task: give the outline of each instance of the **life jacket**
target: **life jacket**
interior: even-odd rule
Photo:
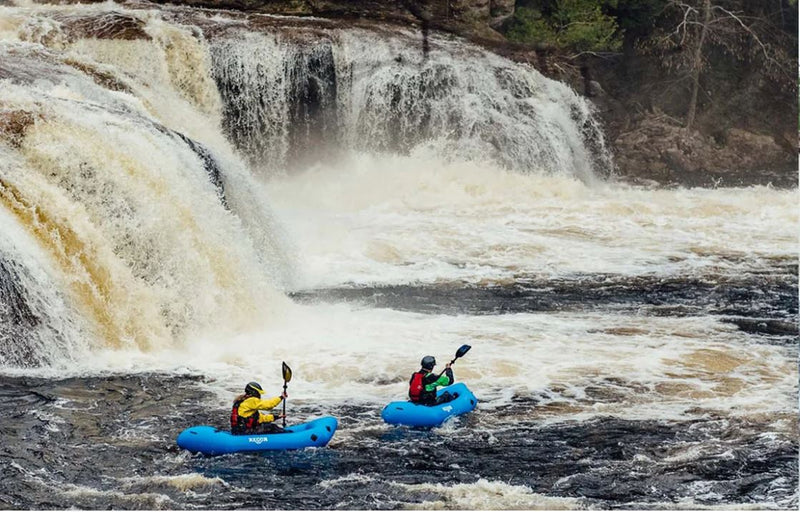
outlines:
[[[435,391],[425,391],[425,383],[426,377],[431,374],[428,372],[418,371],[413,373],[409,382],[409,397],[411,402],[416,403],[427,403],[432,400],[435,401],[436,394]]]
[[[249,395],[241,395],[235,399],[232,407],[230,420],[231,422],[231,433],[235,435],[246,434],[250,431],[252,431],[258,426],[258,418],[259,416],[257,411],[249,417],[243,417],[239,415],[239,408],[242,402],[252,397]]]

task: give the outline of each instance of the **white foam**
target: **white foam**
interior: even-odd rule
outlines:
[[[577,498],[564,498],[548,496],[533,492],[530,487],[523,485],[514,485],[503,482],[480,479],[474,483],[449,485],[437,484],[418,484],[414,485],[394,484],[410,491],[424,491],[437,493],[442,496],[438,500],[407,504],[406,507],[412,509],[433,510],[570,510],[586,508],[585,500]]]
[[[466,382],[479,398],[476,429],[491,430],[522,421],[583,421],[603,414],[638,420],[683,420],[713,411],[727,415],[775,414],[775,430],[790,432],[794,425],[780,419],[796,408],[796,375],[790,355],[782,346],[748,344],[748,335],[712,318],[679,318],[580,313],[564,314],[549,313],[478,316],[427,315],[339,305],[298,306],[287,311],[280,325],[272,324],[267,330],[218,340],[196,338],[183,347],[153,352],[111,350],[98,352],[83,372],[166,372],[202,374],[209,379],[203,386],[210,394],[213,407],[226,407],[245,381],[258,380],[272,397],[278,394],[282,385],[280,361],[287,361],[295,375],[289,386],[290,404],[312,406],[325,413],[343,402],[374,408],[376,422],[381,407],[390,400],[406,398],[408,377],[424,354],[434,354],[440,364],[452,358],[454,348],[466,342],[474,348],[453,367],[457,380]],[[514,404],[521,399],[532,402],[515,412]],[[501,418],[496,417],[495,410],[505,411]]]
[[[161,485],[167,485],[175,488],[183,492],[200,489],[205,490],[216,487],[228,487],[225,481],[218,477],[209,478],[198,473],[189,473],[177,475],[158,475],[154,476],[125,478],[120,480],[123,486],[127,488],[140,486]]]
[[[502,170],[490,164],[445,162],[427,157],[378,157],[355,155],[345,163],[315,168],[299,175],[277,179],[266,185],[270,200],[300,251],[303,263],[299,282],[305,287],[325,287],[347,283],[388,284],[458,280],[476,283],[503,282],[521,275],[554,277],[585,273],[613,273],[627,275],[692,275],[708,273],[734,274],[760,268],[766,258],[792,258],[796,251],[797,192],[760,187],[737,189],[648,190],[608,184],[590,186],[570,177],[523,175]]]
[[[124,503],[130,506],[152,509],[158,509],[169,508],[174,501],[167,495],[156,493],[137,493],[131,494],[113,490],[104,490],[82,485],[70,484],[64,484],[63,486],[56,489],[56,492],[78,500],[85,499],[91,500],[96,499],[112,499],[119,503]]]

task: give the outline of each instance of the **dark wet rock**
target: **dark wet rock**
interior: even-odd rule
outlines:
[[[488,22],[491,16],[491,12],[492,0],[453,0],[449,3],[454,15],[464,20],[479,23],[484,23]]]
[[[0,101],[0,139],[8,143],[13,147],[19,147],[23,140],[27,129],[34,124],[38,116],[34,113],[29,111],[17,109],[6,110],[2,109],[2,104]]]
[[[692,316],[706,314],[747,318],[765,318],[779,322],[763,328],[758,327],[760,320],[741,324],[764,334],[784,334],[790,329],[781,327],[798,321],[797,266],[785,268],[779,265],[772,275],[710,276],[704,278],[598,275],[575,276],[571,279],[517,278],[513,284],[477,287],[470,284],[452,283],[416,285],[357,286],[295,292],[290,296],[300,301],[352,301],[371,306],[437,314],[502,314],[537,311],[583,311],[599,309],[632,312],[657,316]]]
[[[200,159],[210,181],[215,188],[221,204],[227,209],[229,209],[225,193],[224,183],[222,169],[219,163],[210,150],[200,143],[179,132],[160,127],[163,131],[167,132],[183,141]]]
[[[146,23],[141,19],[132,15],[115,12],[104,12],[95,14],[83,14],[75,16],[71,15],[55,16],[57,20],[61,22],[61,27],[71,40],[86,38],[128,40],[135,40],[139,39],[150,40],[150,36],[144,29]]]
[[[193,6],[253,12],[263,12],[282,15],[323,17],[355,20],[360,19],[421,24],[425,23],[429,28],[442,29],[467,35],[483,36],[491,40],[502,41],[503,37],[488,25],[500,23],[514,13],[515,0],[309,0],[182,0],[178,2],[161,0],[156,0],[156,3],[176,3]]]
[[[737,325],[742,331],[754,334],[762,334],[782,336],[796,336],[800,335],[800,330],[797,322],[790,322],[772,319],[733,318],[723,319],[723,321]]]
[[[94,82],[103,87],[110,90],[130,93],[131,91],[129,87],[112,74],[101,70],[96,66],[70,58],[66,58],[64,63],[82,72],[92,78]]]

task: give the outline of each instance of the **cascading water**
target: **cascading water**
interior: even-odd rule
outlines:
[[[225,130],[255,165],[275,169],[306,166],[342,150],[407,154],[423,151],[445,159],[490,161],[521,172],[563,174],[588,180],[610,171],[611,161],[603,148],[602,135],[587,103],[564,85],[542,77],[538,72],[459,42],[433,37],[429,54],[422,55],[416,35],[407,31],[381,32],[336,29],[300,31],[295,28],[290,31],[262,34],[229,30],[225,38],[212,44],[213,71],[224,101]],[[588,150],[589,142],[599,150],[593,153]]]
[[[22,342],[3,359],[15,367],[69,362],[52,355],[75,354],[75,338],[89,339],[83,346],[152,348],[171,346],[189,338],[255,325],[286,301],[278,291],[290,276],[276,226],[242,164],[214,129],[182,125],[187,120],[213,124],[215,117],[204,114],[201,98],[203,75],[186,87],[168,58],[159,75],[145,60],[125,60],[134,45],[136,53],[148,47],[161,48],[164,32],[157,22],[147,28],[159,36],[146,40],[124,41],[55,37],[49,23],[26,21],[18,32],[49,41],[62,52],[23,42],[2,47],[3,167],[0,173],[0,195],[7,213],[50,255],[51,264],[63,272],[61,295],[82,316],[83,332],[66,332],[73,322],[50,318],[62,310],[36,311],[42,318],[36,321],[53,329],[49,336],[40,332],[37,351]],[[4,273],[9,291],[20,287],[19,277],[38,275],[29,270],[9,266]],[[37,296],[53,282],[41,281],[25,294]],[[152,101],[162,87],[171,103]],[[104,59],[122,62],[122,70],[102,64]],[[20,323],[32,315],[10,315],[9,322]],[[41,346],[71,344],[59,351]],[[17,292],[11,299],[24,303]]]
[[[605,182],[612,165],[589,104],[564,85],[453,37],[430,33],[427,53],[415,30],[385,24],[293,18],[165,6],[104,4],[0,6],[0,438],[0,508],[619,508],[737,506],[797,508],[797,192],[768,188],[650,190]],[[174,450],[175,435],[191,423],[225,426],[231,398],[253,378],[277,392],[281,359],[291,364],[289,422],[335,413],[341,424],[329,449],[267,457],[197,458]],[[378,417],[383,403],[404,396],[408,376],[424,353],[445,360],[463,342],[474,347],[454,368],[480,399],[478,411],[432,432],[389,431]]]
[[[63,295],[64,284],[62,275],[55,271],[46,254],[42,254],[40,247],[5,209],[0,214],[0,250],[2,254],[0,261],[0,363],[3,367],[38,366],[61,360],[71,360],[85,346],[81,339],[85,332],[82,327],[84,322]]]

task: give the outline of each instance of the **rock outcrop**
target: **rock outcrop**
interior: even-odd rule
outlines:
[[[739,186],[753,184],[769,184],[780,187],[797,186],[797,174],[788,171],[796,166],[796,156],[779,145],[772,136],[749,132],[738,128],[731,128],[724,133],[724,140],[718,140],[697,130],[688,130],[664,113],[652,113],[633,121],[633,128],[620,134],[612,143],[616,153],[616,161],[620,177],[638,183],[647,184],[697,186]]]

